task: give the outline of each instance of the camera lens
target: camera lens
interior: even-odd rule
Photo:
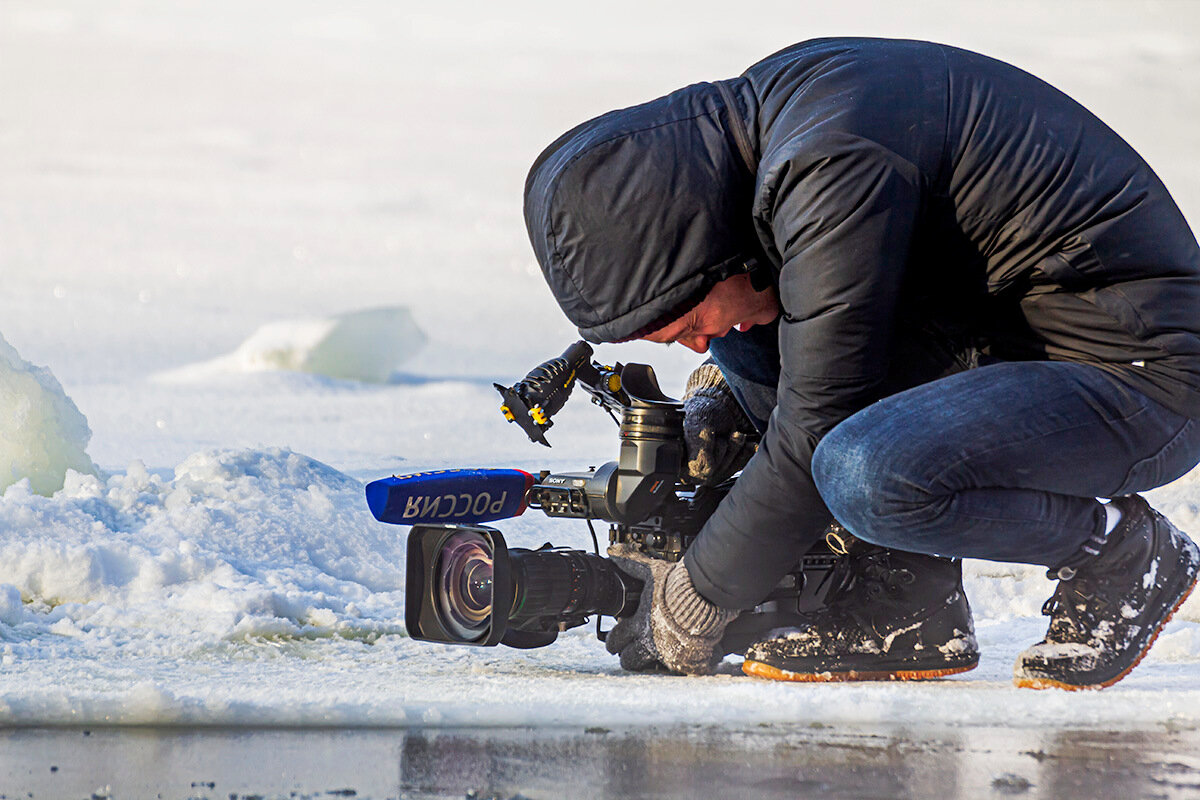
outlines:
[[[448,537],[441,547],[437,571],[438,579],[435,594],[442,621],[448,630],[465,641],[477,639],[488,631],[491,621],[493,597],[493,555],[490,543],[481,534],[471,531],[460,531]]]

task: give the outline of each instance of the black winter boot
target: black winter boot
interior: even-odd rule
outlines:
[[[771,637],[751,645],[746,651],[742,670],[750,676],[793,681],[907,680],[941,677],[974,669],[979,658],[970,611],[962,585],[960,561],[890,550],[855,541],[830,576],[831,584],[825,608],[807,615],[807,625],[773,631]]]
[[[1121,680],[1144,656],[1167,621],[1189,595],[1200,572],[1200,548],[1136,494],[1112,500],[1123,514],[1118,524],[1098,548],[1099,552],[1080,563],[1049,570],[1048,577],[1059,579],[1057,589],[1042,609],[1051,620],[1045,639],[1019,655],[1014,668],[1014,683],[1023,688],[1099,689]]]

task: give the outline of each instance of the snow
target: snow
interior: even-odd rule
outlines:
[[[1103,693],[1027,692],[1011,686],[1013,661],[1046,631],[1040,607],[1053,588],[1041,568],[969,561],[965,573],[983,660],[977,670],[928,684],[779,684],[742,677],[734,658],[710,678],[625,675],[586,627],[541,650],[455,648],[414,642],[403,634],[404,529],[374,522],[361,495],[364,482],[390,474],[458,466],[575,470],[616,458],[615,427],[578,397],[556,418],[551,451],[530,443],[500,416],[492,380],[511,382],[576,338],[548,294],[526,242],[519,203],[525,171],[545,143],[584,118],[700,80],[728,76],[794,39],[850,33],[928,38],[966,46],[1015,62],[1069,91],[1129,139],[1155,166],[1195,226],[1200,220],[1200,6],[1181,1],[1149,4],[928,2],[763,3],[741,16],[714,2],[678,8],[621,2],[599,6],[455,4],[445,10],[365,0],[349,5],[131,2],[103,9],[81,1],[10,0],[0,7],[0,333],[0,473],[0,724],[614,725],[804,722],[1144,728],[1200,725],[1200,600],[1188,601],[1132,675]],[[636,344],[598,348],[600,361],[651,362],[669,394],[700,359],[682,349]],[[591,546],[586,527],[527,515],[497,525],[514,546]],[[1148,497],[1180,527],[1200,534],[1200,474],[1193,473]]]

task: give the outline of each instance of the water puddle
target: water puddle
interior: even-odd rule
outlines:
[[[717,797],[946,800],[1015,797],[1025,800],[1097,800],[1101,798],[1200,798],[1200,731],[1126,731],[977,728],[923,729],[908,727],[870,729],[772,726],[737,730],[699,727],[660,729],[461,729],[349,730],[19,729],[0,733],[0,796],[8,798],[280,798],[388,798],[470,800]]]

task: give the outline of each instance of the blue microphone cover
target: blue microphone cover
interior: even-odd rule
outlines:
[[[366,496],[369,508],[376,519],[387,523],[407,525],[428,524],[478,523],[519,516],[525,511],[527,492],[536,480],[531,474],[518,469],[451,469],[389,477],[371,482],[366,487]]]

